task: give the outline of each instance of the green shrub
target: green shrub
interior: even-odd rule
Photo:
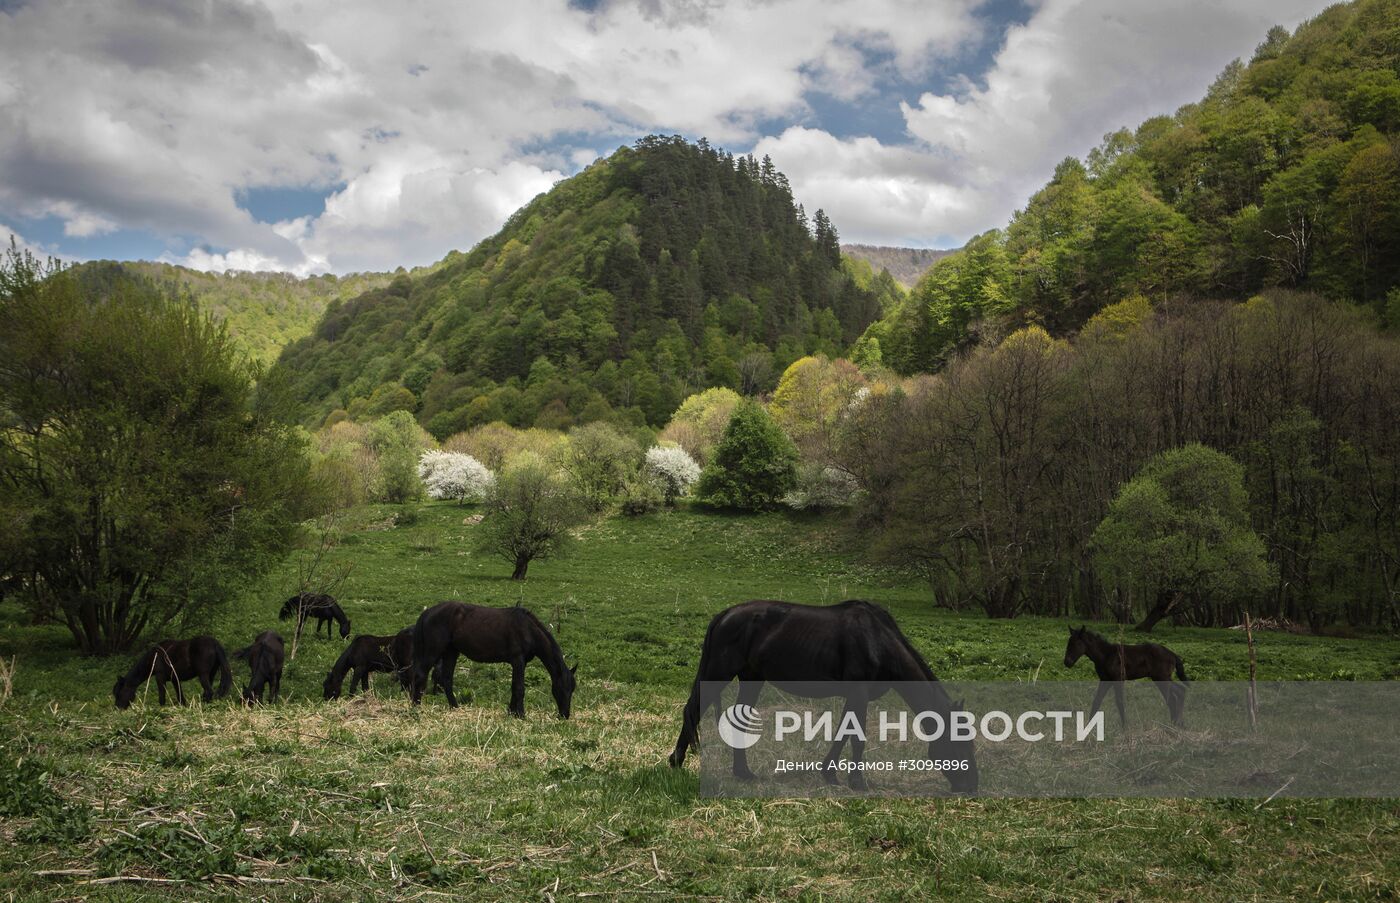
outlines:
[[[759,404],[746,400],[737,407],[711,460],[702,472],[696,495],[701,502],[715,507],[745,510],[762,510],[778,507],[795,482],[796,449],[781,429]]]

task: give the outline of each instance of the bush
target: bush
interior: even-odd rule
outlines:
[[[591,423],[573,429],[568,436],[567,442],[560,447],[559,456],[562,467],[590,509],[597,511],[606,507],[617,498],[626,484],[637,472],[641,448],[631,439],[606,423]]]
[[[859,488],[855,479],[849,474],[835,467],[811,463],[803,463],[797,467],[794,489],[784,497],[784,503],[797,510],[814,510],[838,508],[851,505]]]
[[[145,633],[207,616],[268,570],[289,548],[301,521],[314,512],[306,437],[286,422],[275,380],[253,387],[257,371],[224,330],[192,304],[145,280],[128,276],[97,287],[12,249],[0,263],[0,401],[4,422],[0,435],[0,558],[7,572],[29,576],[20,595],[30,611],[63,620],[83,653],[98,654],[125,651]]]
[[[751,401],[744,401],[735,410],[711,461],[703,470],[697,488],[697,495],[701,502],[717,507],[747,510],[762,510],[777,507],[794,485],[797,454],[791,441],[761,406]]]
[[[426,488],[430,498],[441,500],[454,499],[460,503],[468,501],[476,502],[484,499],[494,481],[494,475],[475,458],[467,454],[429,450],[421,455],[419,461],[419,476]]]
[[[372,423],[369,432],[369,446],[379,457],[379,479],[375,495],[380,500],[392,503],[402,503],[422,498],[424,490],[418,475],[418,462],[421,452],[431,446],[433,440],[418,424],[411,413],[400,410],[387,415]]]
[[[687,494],[700,477],[701,469],[691,456],[680,446],[654,446],[647,451],[644,468],[647,481],[653,483],[660,489],[664,504],[668,506],[673,505],[676,499]]]
[[[730,388],[716,387],[690,396],[682,402],[661,434],[661,440],[677,443],[702,465],[706,463],[721,439],[734,411],[741,402],[741,396]]]
[[[566,551],[571,539],[568,531],[586,520],[586,504],[571,483],[535,455],[521,455],[514,463],[501,472],[486,498],[486,513],[479,530],[481,548],[514,563],[513,579],[524,580],[530,561],[558,556]]]
[[[662,487],[657,480],[643,475],[628,482],[623,490],[620,503],[621,510],[625,515],[636,516],[654,513],[662,509],[668,502]]]

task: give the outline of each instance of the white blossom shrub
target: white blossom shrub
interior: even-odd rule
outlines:
[[[644,466],[644,473],[660,487],[667,505],[673,504],[676,498],[684,496],[699,479],[701,469],[695,460],[680,446],[654,446],[647,450]]]
[[[452,499],[459,502],[482,501],[494,482],[494,476],[488,468],[471,455],[461,453],[430,450],[423,453],[419,459],[418,472],[430,498],[442,500]]]

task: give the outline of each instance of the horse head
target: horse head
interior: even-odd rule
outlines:
[[[1071,626],[1069,630],[1069,637],[1065,653],[1064,663],[1066,668],[1072,668],[1075,664],[1087,651],[1087,646],[1085,638],[1086,630],[1083,626],[1077,630]]]
[[[131,704],[134,698],[136,688],[134,684],[129,684],[124,677],[118,677],[112,691],[116,707],[123,710],[128,708]]]
[[[302,595],[295,595],[286,600],[281,609],[278,616],[280,620],[287,620],[297,613],[302,601]]]
[[[567,720],[571,714],[571,700],[576,688],[576,681],[575,676],[578,665],[576,664],[572,667],[561,668],[559,676],[552,681],[552,692],[558,709],[559,717]]]
[[[943,776],[955,792],[971,795],[977,795],[979,779],[975,755],[975,745],[973,739],[951,739],[951,713],[965,710],[963,700],[959,700],[951,704],[948,730],[941,732],[940,737],[929,743],[929,758],[936,761],[941,760],[957,763],[961,766],[941,771]]]
[[[336,679],[335,670],[327,675],[323,683],[323,699],[330,700],[338,699],[341,693],[341,687],[343,680],[343,676],[340,681]]]

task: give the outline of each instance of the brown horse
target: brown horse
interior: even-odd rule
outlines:
[[[915,711],[936,711],[947,721],[952,711],[959,708],[885,608],[856,599],[829,606],[811,606],[771,600],[755,600],[738,604],[715,615],[708,627],[693,688],[683,711],[681,732],[669,760],[672,767],[682,766],[688,749],[698,748],[702,682],[739,680],[738,703],[754,705],[765,681],[798,692],[805,682],[851,682],[862,694],[845,698],[843,717],[852,712],[864,725],[868,704],[894,688]],[[976,794],[978,782],[973,742],[943,739],[930,743],[929,758],[966,760],[968,770],[943,772],[953,790]],[[744,749],[733,749],[733,773],[737,778],[752,779]],[[839,740],[831,746],[823,775],[830,783],[835,781],[835,763],[845,740]],[[851,760],[861,763],[866,741],[851,738]],[[866,784],[859,770],[851,771],[851,786],[862,790]]]
[[[429,670],[435,666],[441,667],[444,692],[449,706],[456,707],[457,701],[453,691],[453,676],[458,655],[464,655],[474,661],[486,663],[509,663],[513,669],[509,714],[524,718],[525,666],[532,659],[539,659],[550,675],[552,692],[560,718],[570,718],[576,667],[567,667],[557,641],[535,615],[523,607],[497,608],[447,601],[425,610],[416,623],[413,634],[414,669],[410,688],[413,704],[420,703]]]
[[[1182,658],[1166,647],[1155,643],[1126,645],[1111,643],[1103,637],[1082,627],[1077,630],[1071,627],[1064,661],[1066,668],[1072,668],[1081,656],[1088,656],[1093,663],[1100,682],[1093,701],[1090,715],[1096,714],[1111,685],[1122,725],[1126,726],[1126,717],[1123,681],[1150,678],[1165,699],[1173,724],[1182,725],[1187,678]],[[1173,670],[1183,683],[1179,684],[1172,681]]]
[[[199,636],[186,640],[167,640],[159,642],[140,656],[125,675],[118,678],[113,688],[115,704],[120,709],[128,709],[140,686],[149,679],[156,680],[160,705],[166,704],[165,684],[173,681],[176,700],[183,705],[185,700],[180,682],[197,678],[203,689],[202,700],[209,703],[214,697],[212,678],[217,671],[220,676],[219,698],[226,696],[232,685],[232,675],[225,650],[217,640],[208,636]]]

